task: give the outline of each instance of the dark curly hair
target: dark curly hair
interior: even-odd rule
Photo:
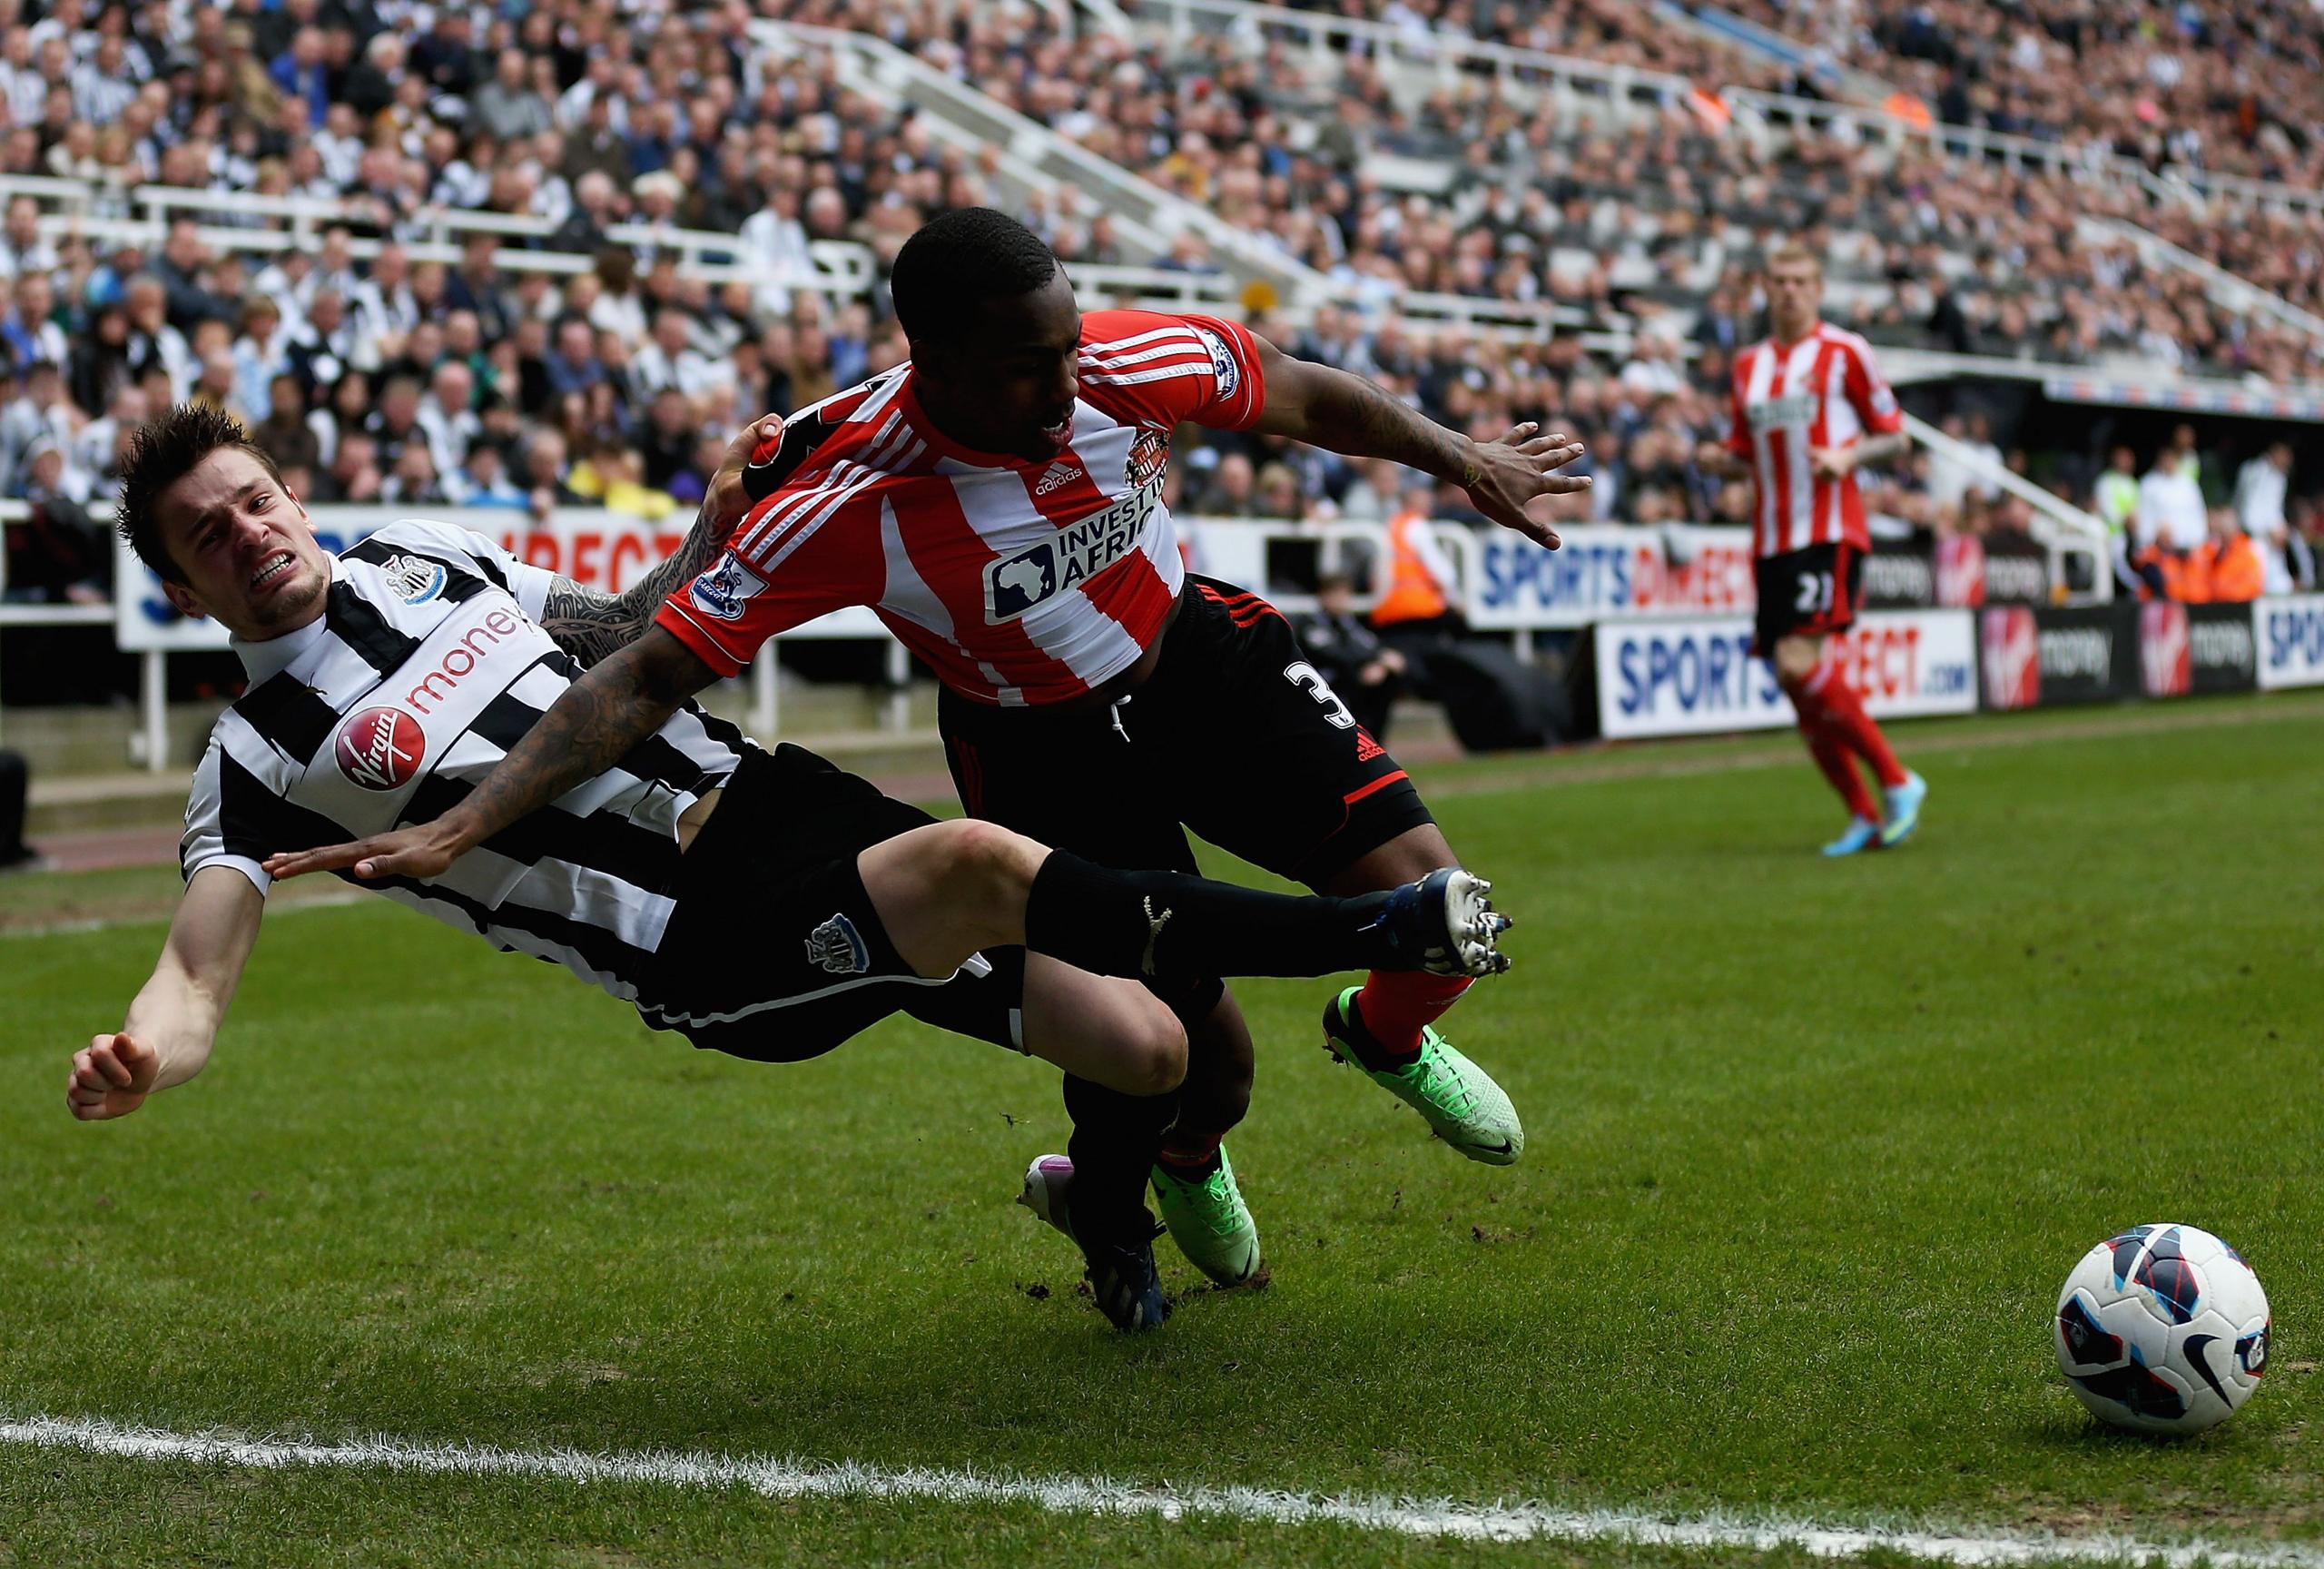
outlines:
[[[973,319],[975,307],[986,300],[1020,297],[1047,286],[1060,266],[1048,245],[1022,222],[991,208],[964,208],[946,212],[925,224],[907,239],[892,263],[890,283],[896,317],[910,340],[936,343],[955,338]]]
[[[272,458],[251,440],[241,421],[212,404],[183,401],[172,406],[137,430],[122,473],[116,516],[117,531],[141,560],[166,581],[183,585],[188,579],[166,550],[153,510],[160,497],[215,451],[231,448],[248,453],[280,487],[283,477]]]

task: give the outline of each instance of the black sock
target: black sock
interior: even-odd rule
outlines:
[[[1096,973],[1131,976],[1174,974],[1310,976],[1351,970],[1391,967],[1384,936],[1364,931],[1389,895],[1376,893],[1349,899],[1266,893],[1176,873],[1117,871],[1059,850],[1046,858],[1032,884],[1026,912],[1026,947]]]
[[[1145,1239],[1153,1224],[1144,1204],[1145,1188],[1166,1131],[1176,1120],[1179,1097],[1176,1090],[1151,1097],[1134,1097],[1068,1074],[1064,1081],[1064,1100],[1074,1125],[1067,1150],[1075,1169],[1068,1204],[1075,1236],[1085,1243],[1102,1241],[1128,1244]]]

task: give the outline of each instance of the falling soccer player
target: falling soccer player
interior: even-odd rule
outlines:
[[[1171,431],[1182,422],[1269,433],[1401,463],[1462,486],[1484,516],[1548,544],[1557,536],[1532,504],[1589,483],[1553,472],[1581,449],[1527,426],[1484,443],[1436,425],[1364,379],[1285,355],[1238,324],[1212,317],[1079,309],[1065,270],[1037,235],[992,209],[958,209],[918,230],[895,258],[890,285],[912,359],[795,415],[745,476],[763,494],[717,562],[671,598],[639,641],[596,666],[458,809],[317,863],[438,869],[615,759],[697,690],[743,667],[764,639],[833,608],[866,604],[943,682],[940,722],[966,810],[1088,858],[1062,867],[1195,867],[1183,828],[1320,893],[1353,895],[1404,885],[1459,863],[1411,781],[1306,660],[1284,617],[1256,593],[1188,574],[1163,491]],[[1125,1329],[1157,1327],[1169,1310],[1154,1269],[1147,1185],[1187,1257],[1222,1286],[1254,1279],[1262,1261],[1257,1234],[1221,1144],[1248,1108],[1253,1048],[1239,1011],[1216,972],[1153,982],[1190,1041],[1184,1094],[1128,1095],[1070,1074],[1070,1198],[1038,1207],[1081,1248],[1098,1304]],[[1324,1002],[1324,1039],[1469,1159],[1505,1165],[1521,1153],[1522,1126],[1502,1089],[1434,1029],[1469,981],[1378,972]],[[1037,1160],[1027,1185],[1049,1188],[1059,1169]]]
[[[724,722],[685,703],[536,814],[487,838],[455,866],[357,883],[506,950],[557,963],[699,1046],[771,1062],[812,1058],[896,1011],[1047,1060],[1128,1094],[1167,1092],[1184,1072],[1184,1031],[1137,979],[1216,972],[1316,974],[1365,965],[1484,974],[1504,966],[1484,883],[1452,870],[1359,899],[1285,898],[1187,876],[1090,866],[987,822],[938,822],[794,745],[763,752]],[[271,461],[230,417],[204,405],[178,405],[141,431],[123,477],[121,530],[182,610],[221,621],[251,680],[221,717],[194,781],[181,854],[187,884],[157,965],[118,1029],[99,1033],[74,1057],[67,1104],[84,1121],[118,1118],[197,1073],[208,1060],[258,935],[273,873],[296,871],[296,853],[457,807],[592,665],[631,643],[670,592],[717,556],[743,508],[739,474],[761,431],[738,439],[680,550],[622,595],[602,593],[523,562],[482,536],[439,522],[399,520],[335,558],[323,550]]]

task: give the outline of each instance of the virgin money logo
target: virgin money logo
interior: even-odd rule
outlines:
[[[1978,607],[1984,603],[1986,559],[1982,541],[1972,536],[1955,536],[1939,540],[1935,555],[1935,603],[1945,607]]]
[[[2036,706],[2040,701],[2041,676],[2036,627],[2032,610],[2024,607],[1989,610],[1982,617],[1981,637],[1985,694],[1988,706],[1997,709],[2018,709]]]
[[[2187,694],[2190,689],[2191,668],[2189,621],[2184,605],[2164,601],[2150,601],[2141,607],[2141,656],[2143,690],[2147,696],[2156,697]]]
[[[410,715],[392,707],[370,707],[353,714],[342,725],[334,742],[334,756],[342,774],[359,788],[388,793],[407,784],[417,773],[425,754],[425,735],[419,722]]]

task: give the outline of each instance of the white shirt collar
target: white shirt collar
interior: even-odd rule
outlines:
[[[316,646],[326,632],[327,616],[320,613],[308,624],[271,638],[250,642],[230,636],[229,646],[242,663],[252,687],[282,672]],[[336,557],[330,558],[331,580],[335,582],[341,577],[340,563]]]

